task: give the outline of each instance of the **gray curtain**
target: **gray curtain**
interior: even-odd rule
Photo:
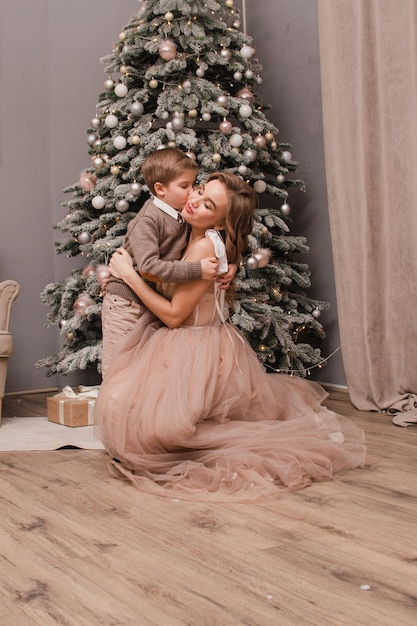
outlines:
[[[403,426],[417,422],[417,95],[416,0],[318,0],[323,114],[327,184],[342,351],[350,397],[353,405],[362,410],[385,410],[395,415],[393,422]]]

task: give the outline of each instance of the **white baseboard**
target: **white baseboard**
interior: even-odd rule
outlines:
[[[348,387],[345,385],[341,385],[329,383],[321,382],[319,384],[323,387],[327,389],[331,389],[341,391],[347,393],[348,393]]]

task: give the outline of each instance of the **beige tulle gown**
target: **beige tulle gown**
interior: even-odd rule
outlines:
[[[95,408],[95,434],[103,443],[111,458],[109,465],[112,473],[131,482],[143,491],[172,498],[221,501],[251,500],[263,496],[273,497],[285,490],[301,489],[316,481],[331,479],[341,473],[364,465],[366,451],[363,432],[348,419],[330,411],[321,405],[327,394],[319,385],[298,377],[265,372],[252,349],[235,327],[225,322],[222,313],[222,291],[207,292],[187,324],[175,329],[166,328],[151,314],[143,317],[121,346],[101,386]]]

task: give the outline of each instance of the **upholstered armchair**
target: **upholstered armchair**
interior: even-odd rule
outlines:
[[[7,280],[0,283],[0,419],[1,421],[2,403],[4,395],[7,373],[8,360],[12,353],[13,349],[13,341],[12,336],[8,331],[12,305],[19,293],[20,287],[14,280]]]

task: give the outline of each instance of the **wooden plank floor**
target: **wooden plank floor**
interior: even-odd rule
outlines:
[[[285,494],[279,499],[248,504],[218,504],[191,503],[156,497],[136,491],[130,484],[108,476],[105,452],[71,449],[49,452],[0,453],[0,623],[9,626],[239,626],[404,626],[417,624],[417,470],[416,457],[417,429],[394,427],[385,414],[357,412],[350,404],[345,392],[332,391],[327,406],[351,418],[367,432],[369,452],[366,469],[352,471],[336,481],[317,484],[298,492]],[[31,397],[5,397],[2,416],[45,414],[45,393]]]

